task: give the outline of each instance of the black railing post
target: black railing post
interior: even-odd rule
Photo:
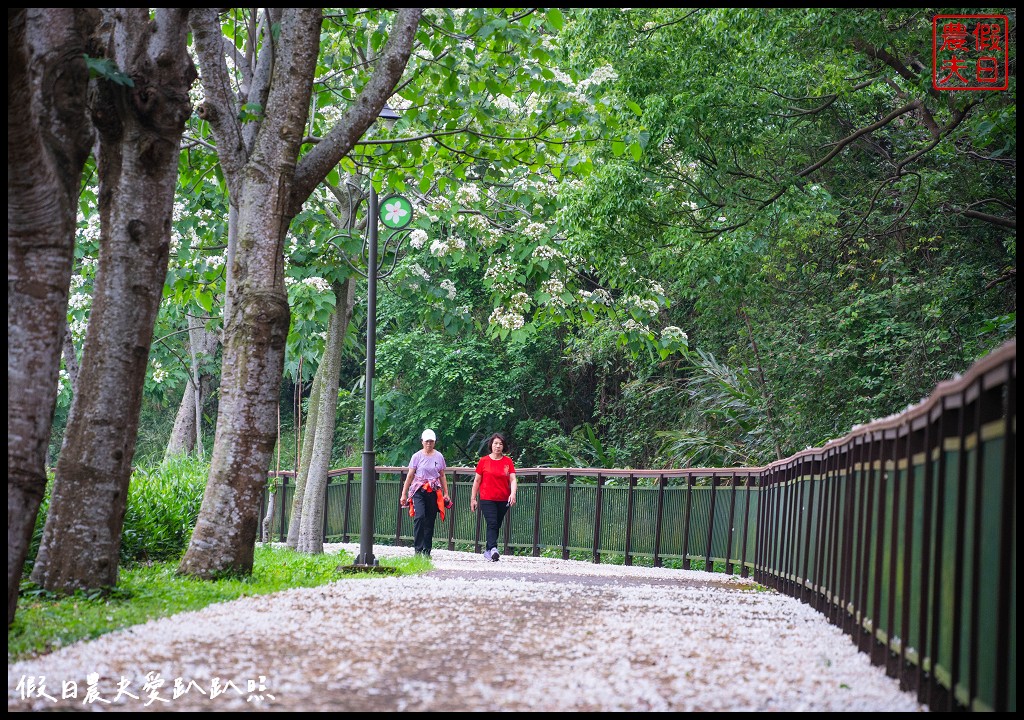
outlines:
[[[871,545],[871,527],[873,521],[879,521],[877,509],[871,512],[871,504],[875,496],[876,458],[880,457],[880,440],[876,443],[873,432],[867,436],[867,447],[861,450],[862,471],[861,476],[859,499],[855,504],[859,519],[858,526],[860,538],[857,542],[858,562],[854,571],[856,582],[850,595],[853,599],[854,613],[859,615],[859,621],[851,626],[850,633],[864,653],[871,653],[870,636],[867,632],[865,623],[870,605],[868,594],[869,584],[868,579],[872,570]],[[878,473],[881,474],[880,461]]]
[[[750,516],[751,497],[752,493],[751,488],[751,475],[748,473],[745,478],[744,485],[745,493],[744,520],[742,540],[741,559],[741,577],[748,577],[747,559],[748,543],[748,531],[750,523]]]
[[[534,515],[534,532],[532,554],[534,558],[540,556],[539,544],[541,525],[541,495],[543,479],[542,473],[537,472],[536,477],[535,504]]]
[[[343,542],[350,543],[349,528],[350,514],[351,510],[350,505],[351,487],[353,476],[353,472],[349,469],[346,473],[345,494],[343,512],[343,517],[342,534]]]
[[[449,493],[452,503],[452,507],[446,510],[446,516],[448,524],[448,551],[454,551],[455,547],[454,537],[455,529],[455,522],[457,502],[457,474],[454,470],[452,473],[452,479],[449,485]]]
[[[814,577],[812,589],[815,594],[815,607],[821,612],[825,613],[828,607],[826,603],[829,590],[824,581],[827,564],[827,532],[829,525],[829,493],[831,468],[838,458],[838,450],[826,450],[819,467],[820,474],[819,483],[818,502],[817,546],[813,571]]]
[[[980,622],[981,575],[982,556],[981,552],[983,517],[984,460],[983,433],[983,405],[987,396],[984,386],[983,377],[977,379],[977,392],[974,402],[974,413],[973,432],[975,439],[974,477],[975,481],[973,507],[972,571],[970,581],[970,609],[967,702],[968,710],[972,707],[973,702],[979,695],[978,673]],[[997,632],[1009,632],[1009,627],[997,629]]]
[[[713,550],[712,545],[715,514],[717,477],[716,473],[712,473],[711,477],[708,526],[706,539],[705,564],[705,572],[714,572],[712,558]]]
[[[853,638],[856,628],[857,603],[852,602],[851,584],[856,572],[853,561],[854,528],[853,524],[854,514],[857,508],[852,477],[847,477],[847,488],[843,518],[841,565],[840,600],[842,607],[843,630]],[[853,608],[852,614],[849,608],[850,604]]]
[[[600,564],[600,544],[601,522],[604,478],[602,473],[598,473],[597,480],[595,507],[594,542],[592,555],[594,564]]]
[[[928,619],[931,613],[927,610],[931,605],[931,565],[933,506],[933,490],[937,481],[935,475],[936,451],[941,452],[941,441],[936,442],[934,438],[941,438],[942,406],[940,401],[938,419],[933,419],[934,410],[930,411],[924,427],[923,445],[924,453],[924,465],[922,479],[922,516],[920,586],[920,596],[918,624],[918,660],[916,665],[914,686],[917,691],[917,698],[920,703],[928,704],[930,680],[925,675],[925,659],[934,655],[930,642]],[[933,433],[933,424],[937,424],[938,430]],[[934,663],[931,670],[934,675]]]
[[[793,549],[791,556],[792,595],[802,598],[804,579],[800,566],[801,558],[807,554],[807,546],[800,542],[805,522],[806,513],[805,509],[807,486],[803,472],[806,459],[802,458],[794,463],[794,476],[793,480],[795,500],[794,506],[795,516],[793,523]]]
[[[905,535],[903,562],[901,577],[902,595],[899,663],[899,679],[901,686],[916,690],[915,677],[910,671],[908,664],[907,649],[910,642],[911,625],[910,620],[911,606],[910,599],[913,580],[912,574],[914,551],[913,536],[916,495],[915,488],[917,481],[917,474],[914,464],[914,457],[922,451],[920,440],[923,440],[925,429],[915,432],[912,421],[907,424],[906,459],[907,474],[906,478],[907,488],[903,522]],[[925,541],[922,537],[919,541],[919,550]]]
[[[812,519],[819,516],[815,512],[815,490],[817,483],[817,476],[820,469],[820,456],[816,455],[806,461],[810,468],[808,475],[809,479],[804,481],[807,485],[807,497],[803,512],[806,518],[804,540],[803,566],[800,571],[801,579],[800,599],[805,602],[809,602],[808,594],[813,592],[810,576],[811,569],[810,558],[811,553]]]
[[[481,545],[480,541],[481,531],[482,511],[480,510],[479,505],[476,514],[475,523],[474,552],[479,553],[481,552]]]
[[[634,504],[634,492],[635,480],[634,476],[631,472],[628,477],[628,486],[627,495],[625,553],[624,563],[628,566],[632,564],[632,558],[631,554],[632,546],[633,508]]]
[[[690,562],[688,557],[689,543],[689,535],[690,519],[692,507],[693,477],[691,473],[686,473],[686,495],[683,522],[682,569],[690,569]]]
[[[891,677],[896,677],[898,673],[898,656],[893,647],[895,618],[897,569],[900,552],[899,540],[900,528],[899,518],[903,493],[902,486],[906,479],[900,471],[899,462],[900,454],[900,429],[906,429],[905,442],[909,446],[909,426],[904,425],[896,429],[892,447],[893,498],[890,516],[892,520],[889,554],[888,604],[886,618],[886,645],[885,664],[887,674]],[[911,550],[911,541],[910,526],[906,526],[903,548],[903,552],[909,554]],[[905,643],[906,636],[900,634],[901,644]],[[909,587],[904,586],[904,592],[909,593]]]
[[[286,542],[285,523],[286,502],[285,501],[287,493],[287,475],[281,476],[281,503],[280,512],[279,535],[279,542]]]
[[[1016,454],[1015,431],[1015,386],[1015,371],[1008,372],[1007,389],[1004,395],[1001,511],[1000,516],[1000,546],[997,624],[996,677],[994,707],[995,712],[1006,712],[1010,704],[1011,680],[1009,674],[1011,657],[1016,651],[1011,652],[1010,635],[1011,613],[1015,611],[1010,601],[1014,575],[1012,559],[1016,542],[1014,530],[1016,509],[1015,498],[1015,460]]]
[[[564,505],[563,514],[562,556],[564,560],[569,559],[569,551],[568,547],[570,523],[570,514],[571,504],[570,500],[571,482],[571,475],[567,470],[565,480]]]
[[[726,573],[732,575],[734,569],[734,565],[732,561],[733,549],[734,521],[737,487],[737,480],[736,473],[733,471],[730,481],[730,499],[728,529],[726,545],[725,562]]]
[[[880,665],[884,663],[884,657],[881,653],[881,647],[877,631],[881,623],[882,612],[881,603],[881,595],[883,580],[882,574],[885,536],[885,520],[886,516],[885,503],[889,479],[889,472],[887,466],[887,442],[885,436],[885,431],[880,431],[878,459],[879,467],[879,482],[876,507],[876,529],[874,561],[874,591],[871,603],[871,628],[870,653],[873,664]]]
[[[503,524],[503,554],[508,555],[510,554],[510,540],[513,510],[515,506],[507,506],[505,520]]]
[[[664,506],[664,496],[666,481],[664,474],[659,474],[658,479],[658,489],[657,506],[655,524],[654,554],[653,563],[654,567],[661,567],[662,565],[660,554]]]
[[[951,700],[945,687],[940,684],[937,674],[939,662],[942,623],[939,610],[943,607],[943,597],[942,568],[945,561],[945,527],[948,463],[945,442],[948,430],[955,424],[957,433],[962,435],[963,427],[961,418],[962,407],[956,409],[956,418],[949,418],[950,409],[946,405],[947,398],[942,398],[939,405],[942,410],[940,417],[940,429],[936,442],[938,453],[938,465],[936,482],[934,554],[935,558],[932,588],[932,605],[930,643],[931,653],[928,705],[930,709],[949,709]]]
[[[402,528],[404,517],[409,511],[409,507],[414,507],[411,498],[409,498],[409,505],[404,507],[399,502],[397,505],[395,540],[395,546],[402,546],[401,540]],[[404,486],[404,477],[399,488],[399,498],[401,498],[401,487]],[[376,474],[376,467],[374,471]]]

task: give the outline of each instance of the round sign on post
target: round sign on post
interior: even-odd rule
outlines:
[[[389,195],[380,204],[379,217],[383,225],[392,230],[398,230],[404,228],[410,224],[413,218],[413,211],[411,202],[405,197],[398,195]]]

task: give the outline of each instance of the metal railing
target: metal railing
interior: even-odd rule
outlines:
[[[640,557],[653,564],[736,572],[811,604],[840,626],[873,660],[935,710],[1016,710],[1016,655],[1015,340],[980,361],[961,378],[940,384],[929,398],[899,415],[855,429],[846,437],[761,468],[646,470],[520,468],[518,498],[503,527],[503,550],[632,563]],[[360,537],[359,467],[331,471],[324,516],[324,537],[349,543]],[[473,467],[448,468],[454,506],[447,522],[438,522],[434,541],[480,552],[484,531],[480,514],[468,511]],[[412,521],[397,502],[407,467],[377,467],[374,542],[411,545]],[[292,473],[280,473],[283,487],[271,534],[285,539],[293,489],[287,482]]]

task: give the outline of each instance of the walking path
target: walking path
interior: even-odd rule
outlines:
[[[851,641],[810,606],[739,578],[694,571],[602,565],[542,558],[505,557],[493,564],[474,554],[434,550],[434,571],[425,575],[344,580],[323,586],[236,600],[129,628],[8,667],[8,710],[79,709],[193,711],[226,710],[325,711],[915,711],[927,709],[857,650]],[[85,702],[90,683],[104,700],[115,700],[119,680],[130,694],[109,703]],[[412,549],[375,545],[377,556],[408,555]],[[62,683],[76,680],[79,697],[61,701]],[[356,555],[358,544],[327,546],[328,552],[343,547]],[[174,698],[176,679],[191,691]],[[56,702],[37,695],[40,681]]]

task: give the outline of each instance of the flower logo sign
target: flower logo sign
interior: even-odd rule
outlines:
[[[399,195],[392,195],[387,197],[381,202],[380,219],[384,226],[392,230],[398,230],[404,228],[410,224],[413,218],[412,203],[406,198]]]

